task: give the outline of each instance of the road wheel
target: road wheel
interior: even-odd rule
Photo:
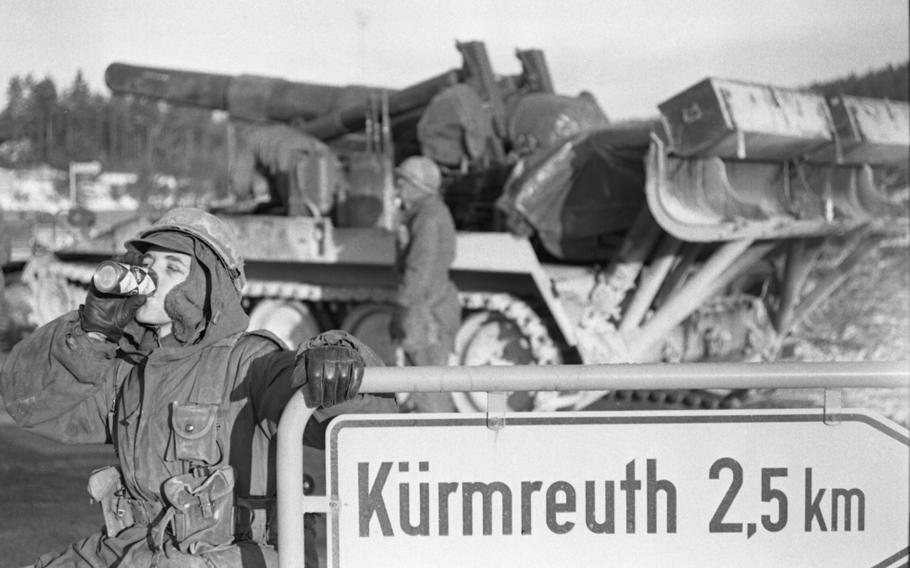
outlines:
[[[471,315],[464,320],[456,336],[456,352],[458,364],[468,366],[491,365],[528,365],[536,363],[530,341],[521,332],[517,325],[498,312],[482,311]],[[453,400],[459,412],[484,412],[487,407],[487,394],[482,392],[472,393],[453,393]],[[511,392],[507,400],[507,408],[512,411],[526,411],[533,409],[534,395],[528,392]]]
[[[266,299],[258,302],[250,315],[249,330],[264,329],[270,331],[280,338],[289,349],[296,349],[300,343],[309,339],[318,334],[321,330],[314,316],[306,305],[298,301],[274,299]]]
[[[389,332],[389,327],[392,315],[393,306],[385,304],[363,304],[355,307],[348,312],[341,325],[342,329],[349,332],[372,348],[387,366],[396,366],[395,352]]]

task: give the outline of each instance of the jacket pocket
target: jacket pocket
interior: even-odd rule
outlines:
[[[195,404],[181,404],[176,402],[172,404],[171,427],[174,443],[174,457],[178,460],[201,463],[208,465],[213,465],[219,462],[222,456],[218,442],[218,430],[220,426],[218,422],[219,407],[215,405]]]
[[[167,500],[172,506],[173,517],[172,532],[177,541],[179,550],[193,554],[205,552],[231,543],[233,539],[234,519],[233,513],[234,491],[234,476],[232,467],[225,465],[217,468],[205,478],[200,478],[192,474],[184,474],[167,479],[163,485],[163,492]]]

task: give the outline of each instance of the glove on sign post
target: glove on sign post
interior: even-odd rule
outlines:
[[[327,474],[335,514],[330,519],[330,566],[369,566],[386,557],[399,566],[636,566],[888,566],[906,564],[908,552],[908,463],[910,459],[907,429],[863,411],[842,411],[836,424],[825,423],[821,409],[642,413],[575,413],[508,415],[504,429],[489,430],[485,416],[450,415],[338,418],[329,432]]]

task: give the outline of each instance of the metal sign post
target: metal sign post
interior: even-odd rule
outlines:
[[[78,205],[77,176],[81,174],[92,176],[97,176],[101,171],[102,167],[100,162],[95,161],[89,162],[70,162],[69,169],[69,187],[70,199],[72,206]]]
[[[389,415],[342,417],[334,423],[328,438],[328,497],[305,497],[302,492],[303,461],[300,441],[310,413],[299,394],[292,399],[280,423],[278,440],[279,548],[281,566],[303,566],[303,512],[329,512],[332,566],[358,565],[365,560],[394,555],[396,563],[426,565],[427,558],[482,558],[498,565],[551,566],[557,558],[580,566],[606,559],[634,559],[635,565],[665,565],[668,558],[683,560],[696,549],[699,564],[733,562],[747,565],[808,564],[889,566],[907,557],[908,441],[905,429],[860,411],[850,410],[538,413],[481,415]],[[363,392],[406,392],[641,389],[694,388],[805,388],[894,387],[906,385],[910,371],[906,363],[610,365],[590,366],[394,368],[368,368],[362,388]]]

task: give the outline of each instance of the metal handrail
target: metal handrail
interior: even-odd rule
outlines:
[[[423,392],[467,392],[695,389],[880,388],[898,388],[910,385],[910,362],[902,362],[746,363],[698,363],[676,364],[511,366],[451,367],[371,367],[365,372],[360,391],[372,393]],[[314,410],[306,407],[302,394],[298,392],[291,398],[282,415],[278,430],[277,454],[278,468],[277,477],[279,534],[278,538],[279,566],[283,568],[304,566],[304,512],[329,512],[332,506],[327,497],[303,496],[303,452],[301,443],[306,425]]]

